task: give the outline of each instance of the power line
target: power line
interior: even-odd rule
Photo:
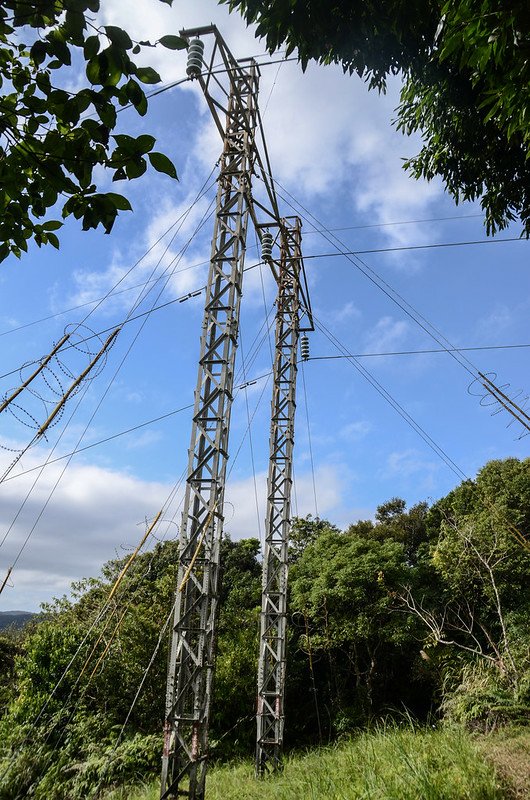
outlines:
[[[31,722],[30,731],[34,730],[57,690],[62,683],[88,639],[92,631],[110,608],[110,594],[104,602],[87,631],[54,687],[48,695],[36,718]],[[162,506],[159,517],[163,510],[170,507],[176,495],[185,476],[185,469]],[[128,602],[126,608],[130,606],[140,587],[142,581],[150,571],[155,554],[153,553],[145,571],[139,578],[138,584]],[[62,703],[61,712],[65,709],[72,696],[74,690],[79,683],[81,673],[79,673],[77,679],[72,688],[67,699]],[[48,741],[50,735],[59,723],[55,722],[49,730],[45,741]],[[3,774],[0,776],[0,780],[4,779],[12,759],[10,759]],[[83,695],[81,694],[72,711],[74,713]],[[65,735],[67,727],[65,726],[59,740]],[[169,529],[169,522],[162,539],[164,539]],[[153,530],[151,525],[151,536],[154,536]],[[27,736],[23,744],[30,740]]]
[[[469,347],[449,348],[427,349],[400,351],[379,352],[367,353],[354,353],[346,355],[333,355],[311,356],[306,360],[332,360],[352,357],[355,358],[366,358],[396,356],[441,353],[454,352],[459,352],[482,351],[530,348],[530,344],[512,344],[510,345],[494,345]]]
[[[160,87],[145,95],[147,100],[149,100],[188,82],[191,83],[191,79],[188,75],[175,81]],[[281,59],[270,60],[262,62],[256,62],[256,66],[260,67],[278,64],[282,65],[284,63],[299,60],[295,57],[285,57]],[[230,71],[225,68],[219,68],[212,71],[202,73],[203,77],[210,75],[224,74]],[[130,103],[116,110],[119,113],[133,107],[134,103]],[[90,114],[91,118],[96,115]]]
[[[440,248],[520,241],[524,242],[528,240],[518,237],[500,239],[493,239],[405,246],[384,248],[376,248],[365,250],[345,251],[304,255],[304,260],[310,259],[389,252],[394,252],[435,248]],[[91,305],[97,306],[106,299],[147,285],[148,281],[118,290],[114,289],[130,273],[126,273],[115,286],[104,297],[89,301],[49,315],[0,332],[0,337],[5,336]],[[472,218],[480,215],[468,215],[457,217],[447,217],[375,224],[324,229],[307,231],[305,235],[311,234],[370,228],[444,220]],[[134,269],[180,220],[176,220],[170,227],[141,257],[135,264],[132,269]],[[204,261],[184,267],[173,274],[177,274],[206,265],[209,261]],[[160,279],[158,278],[151,279],[155,283]],[[13,373],[9,372],[1,376],[0,378]]]
[[[185,294],[154,306],[148,310],[131,316],[128,316],[120,322],[85,337],[76,342],[76,346],[89,341],[111,331],[116,327],[123,327],[146,316],[175,304],[176,303],[182,303],[193,298],[205,290],[207,286],[203,286],[190,290]],[[168,280],[183,271],[209,263],[208,261],[187,267],[182,270],[172,270],[168,277]],[[163,276],[163,274],[154,279],[149,279],[143,284],[137,284],[134,288],[148,285],[148,283],[152,283],[156,284]],[[14,369],[0,375],[0,379],[4,378],[19,372],[20,366]],[[258,262],[243,269],[245,273],[263,264],[265,262]],[[28,367],[39,362],[37,360],[24,362],[24,367]],[[66,345],[62,348],[62,352],[74,347],[74,345]],[[160,297],[161,293],[157,296]]]
[[[422,218],[411,220],[394,221],[383,223],[374,223],[358,225],[333,228],[326,229],[331,232],[337,232],[351,230],[357,230],[404,225],[436,222],[465,220],[475,218],[482,218],[483,214],[469,214],[467,215],[458,215],[442,217],[426,218]],[[327,231],[313,230],[305,233],[321,233]]]
[[[141,324],[110,380],[107,386],[78,439],[74,451],[78,447],[108,394],[117,376],[149,319],[149,311]],[[73,452],[67,459],[66,463],[48,495],[30,530],[18,551],[12,566],[13,567],[17,564],[66,471],[74,454]],[[4,543],[21,511],[31,495],[45,468],[45,463],[36,477],[15,517],[4,536],[2,543]],[[87,384],[66,424],[48,457],[48,461],[64,435],[72,419],[80,405],[88,389]],[[208,214],[208,209],[195,231],[181,250],[180,256],[182,257],[198,229],[199,230]],[[165,288],[171,276],[171,273],[166,279],[165,283],[153,303],[154,306]],[[129,317],[137,306],[141,298],[141,294],[130,310],[128,316]],[[200,195],[209,179],[208,177],[198,195]],[[193,203],[187,213],[192,210]]]
[[[186,410],[193,408],[193,404],[188,404],[159,416],[143,422],[97,441],[84,446],[76,448],[72,451],[68,453],[46,461],[45,463],[25,470],[13,475],[7,477],[4,482],[10,481],[31,473],[43,467],[49,466],[60,461],[111,441],[118,438],[174,416]]]
[[[55,313],[14,327],[0,332],[0,337],[8,335],[33,326],[56,318],[91,305],[98,306],[105,300],[138,288],[146,287],[150,283],[154,284],[160,280],[160,276],[143,281],[137,284],[120,289],[116,288],[142,261],[165,237],[186,214],[187,210],[169,226],[169,227],[143,255],[138,259],[130,270],[103,296],[71,307]],[[205,265],[210,261],[201,261],[172,272],[170,276],[178,275],[182,273]],[[212,187],[210,185],[201,197]]]
[[[527,241],[516,237],[515,238],[495,240],[483,240],[471,242],[447,243],[419,246],[413,246],[406,248],[394,248],[376,249],[364,251],[343,251],[327,253],[305,255],[303,259],[357,255],[365,253],[390,252],[394,250],[415,249],[434,247],[444,247],[514,241]],[[405,355],[417,353],[452,352],[456,353],[477,350],[518,348],[529,347],[525,344],[466,348],[447,347],[442,350],[408,351],[394,353],[355,354],[355,357],[364,357],[394,355]],[[158,277],[147,282],[115,292],[112,290],[103,298],[73,307],[62,312],[31,322],[8,331],[0,332],[0,337],[32,325],[40,323],[93,303],[99,303],[111,296],[144,286],[149,282],[156,282],[161,279]],[[163,309],[175,303],[182,303],[207,288],[203,286],[191,290],[184,295],[165,302],[149,310],[125,319],[119,324],[123,325],[136,320],[147,314]],[[171,276],[205,265],[209,261],[203,261],[171,273]],[[117,326],[114,324],[80,341],[85,342],[92,338],[103,335]],[[0,375],[0,380],[18,372],[19,367]],[[245,268],[245,272],[261,265],[265,262],[260,262]],[[324,233],[326,229],[310,231],[309,233]],[[168,231],[156,242],[159,243]],[[38,361],[28,362],[30,366]],[[328,229],[331,231],[344,229]],[[177,223],[173,223],[169,230]],[[433,339],[432,334],[426,331]],[[150,252],[150,249],[142,258]],[[409,316],[408,312],[402,308]],[[380,276],[376,276],[381,280]]]
[[[184,411],[193,408],[193,404],[189,404],[140,423],[82,447],[78,448],[71,452],[48,461],[43,465],[33,467],[6,478],[4,482],[7,482],[35,471],[43,466],[54,464],[72,455],[84,452],[98,446],[164,420]],[[386,357],[428,354],[436,354],[447,353],[446,349],[440,348],[438,349],[427,349],[400,351],[388,351],[369,353],[348,353],[337,355],[309,356],[309,361],[316,361]],[[501,350],[530,348],[530,344],[512,344],[510,345],[496,345],[454,348],[458,352]],[[258,381],[270,376],[270,371],[244,382],[235,388],[242,389]],[[177,298],[152,309],[155,311],[177,302],[181,302],[183,298]]]
[[[70,670],[82,647],[87,640],[90,633],[109,608],[110,595],[106,600],[103,606],[77,650],[65,669],[58,682],[52,690],[37,717],[32,724],[31,728],[34,729],[56,691]],[[260,405],[264,394],[265,389],[267,384],[265,384],[259,398],[251,417],[248,422],[248,426],[237,449],[232,465],[229,471],[230,476],[235,466],[245,440],[250,431],[250,427]],[[158,650],[163,633],[163,631],[160,636],[159,641],[147,668],[130,710],[131,712],[142,688],[146,675],[152,664]],[[251,361],[254,361],[262,346],[265,339],[269,332],[267,324],[270,311],[266,316],[264,323],[266,327],[265,336],[261,338],[261,342],[256,348]],[[176,494],[185,474],[185,470],[176,486],[173,489],[165,503],[162,510],[171,504],[173,498]],[[245,382],[239,386],[235,387],[238,391],[255,382],[258,378]],[[63,710],[72,697],[72,691],[79,682],[79,676],[62,708]],[[154,554],[143,576],[140,577],[139,584],[145,577],[148,574],[150,566],[154,557]],[[261,328],[250,348],[253,350],[256,342],[261,332]],[[126,609],[131,605],[133,597],[130,597]],[[81,700],[81,696],[74,706],[73,712]],[[123,733],[124,725],[119,736],[118,741]],[[139,590],[139,585],[135,589],[135,593]],[[269,377],[271,373],[267,373],[267,375],[262,377]],[[174,515],[178,512],[178,507]],[[160,518],[162,511],[158,515]],[[182,498],[179,506],[182,504]],[[66,727],[62,734],[64,735]],[[87,690],[85,685],[84,690]],[[143,542],[145,544],[145,537]],[[56,726],[54,725],[51,730]],[[168,618],[169,621],[171,615]]]
[[[344,356],[349,362],[395,410],[402,418],[423,440],[428,446],[449,468],[460,480],[466,480],[467,476],[464,472],[443,449],[405,409],[379,381],[361,364],[352,356],[348,354],[346,349],[332,332],[314,316],[315,323],[329,340]]]
[[[140,423],[82,447],[76,449],[71,452],[47,461],[45,465],[32,467],[14,475],[9,476],[4,480],[7,482],[31,473],[43,466],[51,465],[71,456],[84,452],[141,429],[165,420],[182,412],[193,408],[193,404],[188,404]],[[342,360],[413,355],[447,353],[445,349],[429,349],[402,351],[393,351],[370,353],[351,353],[347,351],[343,354],[336,355],[310,356],[308,361]],[[458,352],[467,351],[496,350],[530,348],[530,344],[515,344],[511,345],[483,346],[457,348]],[[234,388],[237,390],[244,389],[252,384],[269,377],[273,373],[267,372],[241,383]]]
[[[45,463],[25,470],[6,478],[5,482],[21,477],[37,470],[71,457],[77,454],[101,445],[120,437],[161,421],[189,409],[193,408],[193,404],[188,404],[159,416],[143,422],[97,441],[81,447],[77,447],[73,451],[53,459],[48,458]],[[270,330],[272,323],[268,321],[271,312],[266,310],[266,316],[251,346],[245,369],[239,368],[237,378],[239,378],[254,365],[264,341],[269,339]],[[272,370],[247,380],[246,378],[233,388],[236,392],[271,376]],[[261,334],[265,327],[265,333]]]
[[[144,671],[138,688],[116,741],[115,748],[118,746],[128,721],[140,694],[148,674],[153,664],[159,649],[167,627],[171,619],[174,609],[174,604],[160,632],[158,640],[149,662]],[[246,391],[246,387],[256,380],[248,381],[235,388],[238,390],[244,387],[245,391],[245,399],[247,411],[247,418],[248,424],[234,458],[234,460],[228,474],[230,476],[235,466],[239,454],[246,437],[248,435],[251,442],[251,425],[261,403],[266,386],[264,386],[252,415],[249,415],[248,396]],[[255,491],[257,494],[255,469],[253,463],[253,468]],[[242,370],[244,375],[246,370],[243,358]],[[270,312],[266,314],[265,323],[267,323]],[[267,376],[260,377],[269,377],[273,373],[268,373]],[[263,343],[262,338],[258,351]],[[269,329],[267,329],[266,336],[268,337]],[[258,528],[259,526],[259,514],[258,516]]]
[[[327,241],[335,247],[338,253],[346,257],[352,264],[438,344],[475,380],[480,377],[480,372],[467,356],[457,350],[445,335],[424,316],[373,269],[359,257],[359,252],[349,252],[339,238],[327,231],[323,223],[287,190],[278,181],[277,183],[294,203],[309,216],[303,219],[311,218],[324,230],[322,234]],[[293,204],[283,196],[284,201],[297,213],[301,214]],[[519,418],[512,410],[507,409],[514,417]],[[488,242],[495,241],[509,241],[505,240],[484,240]],[[456,243],[449,243],[448,246],[455,246]],[[518,237],[515,241],[522,241]],[[387,248],[388,251],[395,248]]]
[[[193,408],[193,403],[180,407],[171,411],[140,423],[82,447],[79,447],[68,453],[46,461],[45,463],[22,471],[14,475],[6,477],[4,482],[8,482],[16,479],[42,468],[53,464],[111,441],[161,421],[165,420],[182,412]],[[270,371],[243,382],[234,388],[239,391],[259,381],[269,377],[273,373]],[[252,357],[255,360],[257,353]]]
[[[462,355],[444,335],[373,269],[360,258],[359,254],[366,251],[352,251],[346,250],[346,245],[337,237],[331,234],[321,221],[276,180],[277,185],[282,189],[295,204],[305,212],[304,220],[310,218],[323,230],[319,231],[329,243],[336,247],[337,251],[328,255],[332,256],[343,255],[366,277],[436,342],[472,376],[477,377],[478,369],[467,357]],[[512,241],[526,241],[518,237],[511,239],[491,239],[474,242],[458,243],[443,243],[438,246],[457,246],[461,244],[475,244]],[[293,204],[287,198],[281,197],[296,213],[300,213]],[[434,247],[439,245],[424,245],[406,249],[419,249],[423,247]],[[403,248],[387,248],[378,252],[397,250]]]
[[[244,388],[245,405],[248,429],[249,441],[249,447],[253,479],[253,483],[256,517],[256,521],[259,541],[262,541],[261,521],[260,514],[255,461],[251,425],[251,420],[248,396],[248,381]],[[244,379],[246,380],[246,369],[243,342],[243,338],[240,331],[240,339],[239,346],[241,354],[242,367]]]
[[[352,264],[359,271],[396,305],[426,333],[438,344],[442,346],[454,360],[462,366],[472,377],[476,377],[478,370],[466,357],[456,353],[454,346],[442,333],[406,300],[386,281],[374,270],[356,254],[351,255],[342,241],[330,233],[323,233],[324,238],[337,249],[338,253],[346,257]],[[313,220],[326,231],[325,226],[285,188],[281,187],[286,194]],[[296,213],[300,213],[290,201],[283,197],[285,202],[293,208]]]
[[[363,250],[347,250],[336,252],[304,255],[304,260],[319,258],[325,258],[354,255],[355,256],[367,254],[408,251],[466,246],[487,244],[513,242],[524,242],[528,244],[528,240],[520,237],[512,237],[500,239],[490,239],[466,241],[437,243],[421,245],[398,246],[383,248],[375,248]],[[317,231],[322,234],[325,231]]]

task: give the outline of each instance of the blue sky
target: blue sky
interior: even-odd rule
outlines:
[[[458,483],[458,478],[346,359],[319,358],[340,355],[328,332],[350,353],[369,354],[432,349],[440,346],[346,257],[319,257],[336,249],[318,230],[333,230],[342,249],[362,251],[485,239],[479,207],[467,204],[455,207],[438,184],[417,183],[402,173],[401,162],[419,146],[390,127],[400,85],[392,83],[386,96],[368,93],[363,82],[334,68],[310,67],[304,75],[293,62],[262,67],[261,110],[283,213],[303,215],[303,246],[317,329],[310,337],[311,359],[300,373],[295,455],[295,513],[320,515],[341,526],[373,515],[377,505],[398,494],[410,504],[439,498]],[[6,539],[0,550],[0,575],[12,563],[25,539],[31,535],[0,601],[0,609],[36,609],[40,603],[69,590],[70,581],[97,574],[104,560],[126,554],[140,539],[147,521],[165,507],[158,538],[177,536],[180,521],[178,481],[186,465],[201,320],[203,296],[175,302],[125,326],[99,375],[69,402],[64,417],[45,441],[27,451],[1,487],[0,515]],[[120,118],[121,131],[154,133],[158,148],[174,158],[180,182],[153,173],[121,189],[130,198],[135,213],[121,215],[110,237],[97,232],[84,233],[71,221],[61,230],[61,251],[31,249],[29,255],[1,264],[0,342],[2,394],[20,384],[19,366],[44,356],[70,325],[84,322],[95,333],[111,329],[125,319],[138,300],[139,313],[203,287],[212,231],[211,207],[220,139],[196,85],[185,84],[153,99],[145,120],[125,111]],[[361,259],[458,348],[528,344],[529,289],[528,242],[365,253]],[[469,477],[490,458],[528,457],[530,438],[521,438],[507,416],[483,407],[465,368],[445,352],[419,355],[367,356],[359,361]],[[233,416],[225,529],[234,537],[263,535],[271,384],[264,378],[236,395]],[[262,54],[263,48],[239,18],[209,0],[175,1],[172,9],[153,0],[127,4],[104,0],[102,22],[125,26],[135,38],[155,38],[188,27],[216,22],[236,57]],[[237,382],[270,372],[271,352],[263,333],[264,320],[273,313],[274,285],[266,270],[256,267],[245,275]],[[529,390],[528,348],[466,352],[472,364],[515,392]],[[32,437],[28,414],[41,422],[50,406],[26,394],[15,413],[0,416],[0,441],[4,447],[24,447]],[[185,76],[185,54],[155,50],[148,55],[167,83]],[[78,374],[87,364],[87,354],[71,349],[63,358],[66,373]],[[101,440],[181,408],[181,412],[100,445]],[[259,261],[254,231],[249,229],[247,266]],[[93,444],[69,460],[52,462],[40,473],[39,464]],[[142,300],[144,282],[163,273],[164,277]],[[50,400],[54,387],[40,383],[34,389]],[[1,457],[5,469],[14,455],[6,449]],[[517,225],[497,238],[518,236]],[[117,286],[122,290],[95,304]],[[263,344],[252,359],[255,339]],[[194,204],[182,224],[175,222]],[[204,184],[207,192],[194,203]]]

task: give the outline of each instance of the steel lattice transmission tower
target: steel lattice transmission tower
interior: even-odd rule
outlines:
[[[254,161],[254,143],[258,82],[257,68],[252,65],[246,70],[239,70],[233,76],[226,104],[226,122],[217,196],[217,206],[200,349],[199,365],[180,541],[180,556],[174,621],[169,663],[161,797],[203,798],[215,651],[215,633],[218,599],[219,552],[223,521],[223,505],[230,421],[246,236],[249,211],[247,200]]]
[[[262,607],[260,625],[260,646],[258,670],[258,687],[256,773],[261,776],[267,771],[277,771],[281,765],[284,722],[286,648],[288,549],[291,514],[290,507],[294,434],[298,342],[300,329],[300,312],[302,263],[300,219],[284,220],[280,228],[280,259],[278,265],[279,286],[277,303],[269,468],[267,490],[267,509],[265,525],[265,547],[263,563]]]
[[[300,275],[299,223],[290,230],[280,219],[258,107],[259,69],[252,59],[235,61],[215,26],[180,32],[189,41],[188,74],[199,81],[217,127],[223,139],[215,220],[201,340],[199,364],[181,531],[177,590],[169,660],[162,774],[161,800],[182,797],[203,800],[208,752],[208,734],[215,662],[215,644],[218,609],[220,550],[229,433],[247,228],[250,215],[257,230],[276,228],[280,230],[282,254],[279,262],[270,260],[272,271],[287,299],[287,262]],[[197,37],[212,35],[214,43],[208,67],[203,71],[203,41]],[[252,180],[255,175],[260,179],[260,201],[252,193]],[[224,68],[215,63],[220,58]]]

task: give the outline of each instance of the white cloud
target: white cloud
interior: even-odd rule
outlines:
[[[481,340],[485,337],[489,337],[493,340],[497,341],[495,337],[508,331],[512,328],[517,317],[517,315],[512,308],[508,308],[505,304],[497,304],[489,314],[478,321],[476,326],[477,334]]]
[[[362,313],[352,301],[347,301],[343,306],[335,310],[333,310],[327,315],[335,324],[343,324],[351,321],[355,319],[359,319],[362,315]]]
[[[370,223],[388,222],[423,215],[440,192],[439,186],[414,182],[401,171],[401,159],[416,147],[389,126],[399,87],[397,80],[385,98],[369,92],[358,78],[345,76],[339,68],[310,66],[306,74],[293,62],[280,67],[262,67],[261,98],[272,167],[282,195],[284,186],[312,210],[319,204],[325,224],[333,228],[333,219],[351,199],[354,213],[362,213]],[[138,539],[137,523],[158,510],[171,487],[101,467],[72,464],[54,495],[14,575],[15,587],[1,598],[10,607],[34,608],[47,592],[66,592],[70,580],[97,573],[102,563]],[[149,196],[149,174],[145,178],[146,195],[141,201],[150,205],[148,217],[138,217],[135,242],[117,243],[100,270],[78,268],[67,305],[93,301],[121,280],[120,289],[141,283],[171,264],[206,212],[208,201],[198,203],[158,264],[171,234],[159,245],[155,243],[194,198],[204,178],[219,155],[221,141],[197,84],[187,83],[162,97],[177,104],[179,91],[195,93],[194,137],[188,140],[176,200]],[[104,23],[125,26],[135,38],[153,40],[184,27],[216,23],[236,57],[259,53],[263,48],[240,18],[212,0],[177,3],[172,7],[150,0],[126,4],[119,0],[108,0],[103,7]],[[317,466],[316,475],[319,513],[349,524],[358,512],[344,507],[345,469],[339,464]],[[211,223],[206,225],[202,234],[179,262],[167,294],[173,298],[204,284],[205,266],[195,267],[210,258]],[[1,553],[0,569],[11,560],[50,492],[62,466],[48,467]],[[252,477],[244,477],[228,485],[227,498],[235,513],[226,527],[237,536],[251,535],[257,529]],[[408,334],[407,324],[384,316],[364,339],[365,350],[394,349]],[[165,82],[185,76],[186,53],[148,48],[143,57],[160,71]],[[4,483],[0,520],[4,529],[9,525],[33,478],[33,474]],[[296,476],[297,514],[315,513],[312,474],[305,472]],[[389,243],[402,244],[426,241],[428,235],[412,225],[402,229],[390,227],[381,231]],[[253,314],[262,302],[259,270],[250,270],[245,276],[245,306]],[[424,464],[410,451],[392,454],[386,469],[412,474]],[[369,424],[360,419],[345,426],[342,435],[355,439],[370,433]],[[359,310],[349,301],[335,312],[334,321],[344,323],[359,317]],[[117,295],[108,308],[112,311],[128,308],[138,289]],[[267,477],[259,475],[260,515],[263,520]],[[265,290],[269,303],[275,292],[269,272],[264,270]],[[23,458],[26,469],[42,460],[32,450]],[[128,268],[151,246],[151,252],[126,279]],[[179,124],[168,112],[167,129]],[[249,388],[249,393],[261,392],[261,382]],[[287,194],[281,209],[290,214]],[[253,241],[249,235],[249,256],[254,257]],[[137,439],[136,445],[149,445],[148,439]],[[257,364],[250,374],[259,372]]]
[[[403,158],[414,153],[420,141],[406,138],[390,125],[399,98],[400,82],[398,77],[389,81],[388,93],[384,96],[368,90],[366,84],[356,76],[345,76],[338,65],[322,67],[312,63],[304,74],[296,62],[286,62],[279,67],[262,68],[260,90],[266,135],[275,177],[297,195],[315,197],[325,195],[331,216],[342,189],[349,185],[351,197],[358,210],[376,224],[420,216],[441,193],[440,184],[413,181],[401,168]],[[105,22],[124,25],[136,38],[155,40],[164,34],[213,22],[217,25],[236,58],[263,52],[263,46],[254,38],[252,25],[248,28],[237,13],[229,14],[226,6],[220,6],[212,0],[194,0],[194,4],[177,4],[172,8],[144,0],[125,6],[118,0],[112,0],[104,6]],[[197,138],[193,153],[208,166],[219,156],[221,142],[196,82],[187,82],[179,90],[194,91],[198,98]],[[146,51],[145,58],[159,70],[165,82],[185,76],[186,54],[158,48]],[[381,231],[391,243],[400,244],[428,240],[426,229],[409,225],[405,228],[385,228]],[[209,50],[211,39],[206,38],[206,54]]]
[[[228,503],[226,529],[235,539],[258,535],[258,528],[254,482],[253,476],[236,481],[227,484],[226,499]],[[319,516],[325,516],[341,506],[345,487],[341,470],[338,466],[325,464],[315,469],[315,479]],[[308,472],[296,473],[292,495],[292,514],[300,516],[315,515],[315,502],[312,473]],[[266,506],[267,472],[256,473],[260,536],[263,541]]]
[[[245,300],[245,307],[264,310],[264,303],[267,310],[271,309],[277,294],[277,285],[271,270],[265,265],[260,264],[255,258],[251,257],[246,259],[246,270],[243,282],[243,293]],[[253,256],[253,250],[249,251]]]
[[[349,441],[358,441],[366,437],[373,429],[373,425],[369,422],[365,420],[361,420],[349,423],[341,428],[339,435],[340,439],[345,439]]]
[[[396,320],[389,316],[383,316],[376,324],[366,335],[365,340],[364,352],[385,352],[394,350],[403,343],[409,332],[409,324],[405,321]]]
[[[163,435],[160,431],[148,430],[141,434],[130,435],[127,439],[125,447],[129,450],[134,450],[146,448],[162,440]]]
[[[72,581],[98,574],[104,562],[122,555],[139,542],[146,522],[164,506],[172,488],[169,484],[141,479],[122,471],[83,463],[72,463],[61,478],[64,461],[47,466],[33,489],[36,472],[19,475],[3,483],[0,511],[0,526],[3,531],[12,528],[0,552],[0,575],[13,562],[28,533],[35,527],[12,576],[13,587],[6,587],[1,599],[3,608],[37,609],[39,603],[68,592]],[[226,529],[235,539],[258,535],[253,476],[228,480],[226,495]],[[324,516],[343,506],[344,470],[337,465],[322,465],[315,472],[319,513]],[[296,512],[293,499],[293,512],[303,516],[315,512],[312,475],[303,471],[295,477]],[[259,472],[257,476],[259,515],[262,528],[266,507],[266,472]],[[43,462],[42,450],[38,448],[27,453],[24,459],[24,469],[29,470]],[[164,521],[173,517],[179,525],[182,490],[164,513]],[[0,458],[0,466],[5,467],[11,457],[5,451]],[[16,521],[12,523],[26,496],[26,501]],[[146,447],[151,439],[135,443]],[[168,535],[173,536],[177,533],[171,529]]]
[[[0,569],[5,570],[14,560],[27,535],[35,528],[12,575],[14,588],[5,591],[1,599],[4,608],[35,609],[41,601],[49,599],[52,594],[67,592],[71,581],[84,576],[96,576],[105,560],[124,554],[121,547],[135,545],[141,537],[136,524],[158,512],[168,495],[169,487],[157,482],[143,481],[124,473],[89,465],[71,464],[54,491],[55,486],[65,465],[60,462],[47,467],[34,489],[30,492],[36,473],[19,476],[2,484],[1,529],[7,531],[27,494],[24,507],[0,551]],[[24,465],[27,470],[41,463],[42,454],[39,449],[25,455]]]
[[[311,63],[304,75],[296,62],[287,62],[279,69],[262,67],[261,90],[265,128],[273,171],[281,195],[284,186],[310,209],[325,199],[327,210],[325,224],[332,226],[333,213],[347,192],[357,210],[375,224],[421,215],[440,194],[439,186],[413,181],[401,170],[401,159],[416,146],[392,128],[390,122],[398,98],[399,79],[391,80],[386,97],[367,90],[365,83],[355,76],[346,76],[338,66],[321,67]],[[121,291],[144,281],[154,269],[157,275],[172,262],[186,236],[191,235],[205,208],[206,200],[196,204],[179,234],[178,243],[168,245],[169,235],[159,244],[154,244],[190,203],[199,185],[199,172],[210,169],[220,155],[221,141],[197,82],[186,82],[174,92],[191,91],[197,95],[195,137],[189,139],[180,185],[187,193],[178,203],[156,197],[148,214],[148,225],[139,222],[135,243],[130,246],[115,245],[107,266],[102,269],[79,267],[73,274],[75,289],[65,302],[70,305],[88,303],[99,298],[118,283]],[[168,5],[147,0],[125,5],[119,0],[108,0],[99,15],[103,23],[124,26],[135,39],[156,41],[161,35],[215,22],[237,58],[262,52],[262,46],[240,17],[211,0],[195,0],[193,4]],[[208,235],[199,247],[188,250],[170,281],[169,292],[175,297],[196,287],[200,275],[192,267],[197,261],[209,259],[209,226]],[[165,83],[185,76],[186,52],[147,47],[142,57],[159,70]],[[433,228],[390,226],[379,231],[390,244],[423,243],[433,236]],[[119,293],[104,304],[107,314],[127,307],[137,295],[136,289]],[[258,303],[262,294],[257,275],[246,275],[247,303]],[[287,213],[293,213],[286,195],[280,204]],[[259,181],[253,181],[255,195],[261,191]],[[141,183],[149,191],[149,175]],[[128,276],[131,265],[140,258],[140,262]],[[213,39],[206,37],[207,53]],[[355,309],[345,309],[346,319]],[[142,257],[143,251],[152,247],[150,253]],[[314,225],[305,221],[306,231]]]
[[[204,196],[197,200],[198,188],[190,184],[187,194],[178,204],[164,197],[150,218],[147,225],[130,246],[115,246],[109,266],[101,270],[76,269],[72,275],[74,290],[65,302],[72,305],[94,302],[110,293],[104,307],[107,314],[132,306],[147,298],[151,303],[163,290],[165,299],[178,297],[204,286],[207,267],[209,262],[211,230],[208,224],[211,198]],[[198,240],[192,241],[196,233]]]
[[[4,316],[3,315],[2,320],[3,325],[9,328],[13,328],[17,327],[21,324],[19,320],[17,318],[9,316]]]
[[[402,451],[394,451],[389,454],[382,472],[384,477],[394,479],[398,478],[403,479],[415,478],[415,481],[422,490],[427,491],[433,489],[434,476],[439,470],[439,462],[434,462],[427,459],[414,449],[407,449]],[[416,477],[420,474],[421,478]]]

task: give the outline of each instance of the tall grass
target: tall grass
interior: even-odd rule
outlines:
[[[494,771],[482,758],[472,740],[463,730],[449,729],[420,731],[409,728],[387,728],[371,733],[363,733],[351,741],[335,747],[311,751],[305,755],[287,758],[282,774],[257,781],[253,775],[253,766],[248,762],[214,768],[208,773],[207,800],[500,800],[507,797]],[[109,796],[107,800],[157,800],[159,788],[155,785],[137,792],[121,790]]]

